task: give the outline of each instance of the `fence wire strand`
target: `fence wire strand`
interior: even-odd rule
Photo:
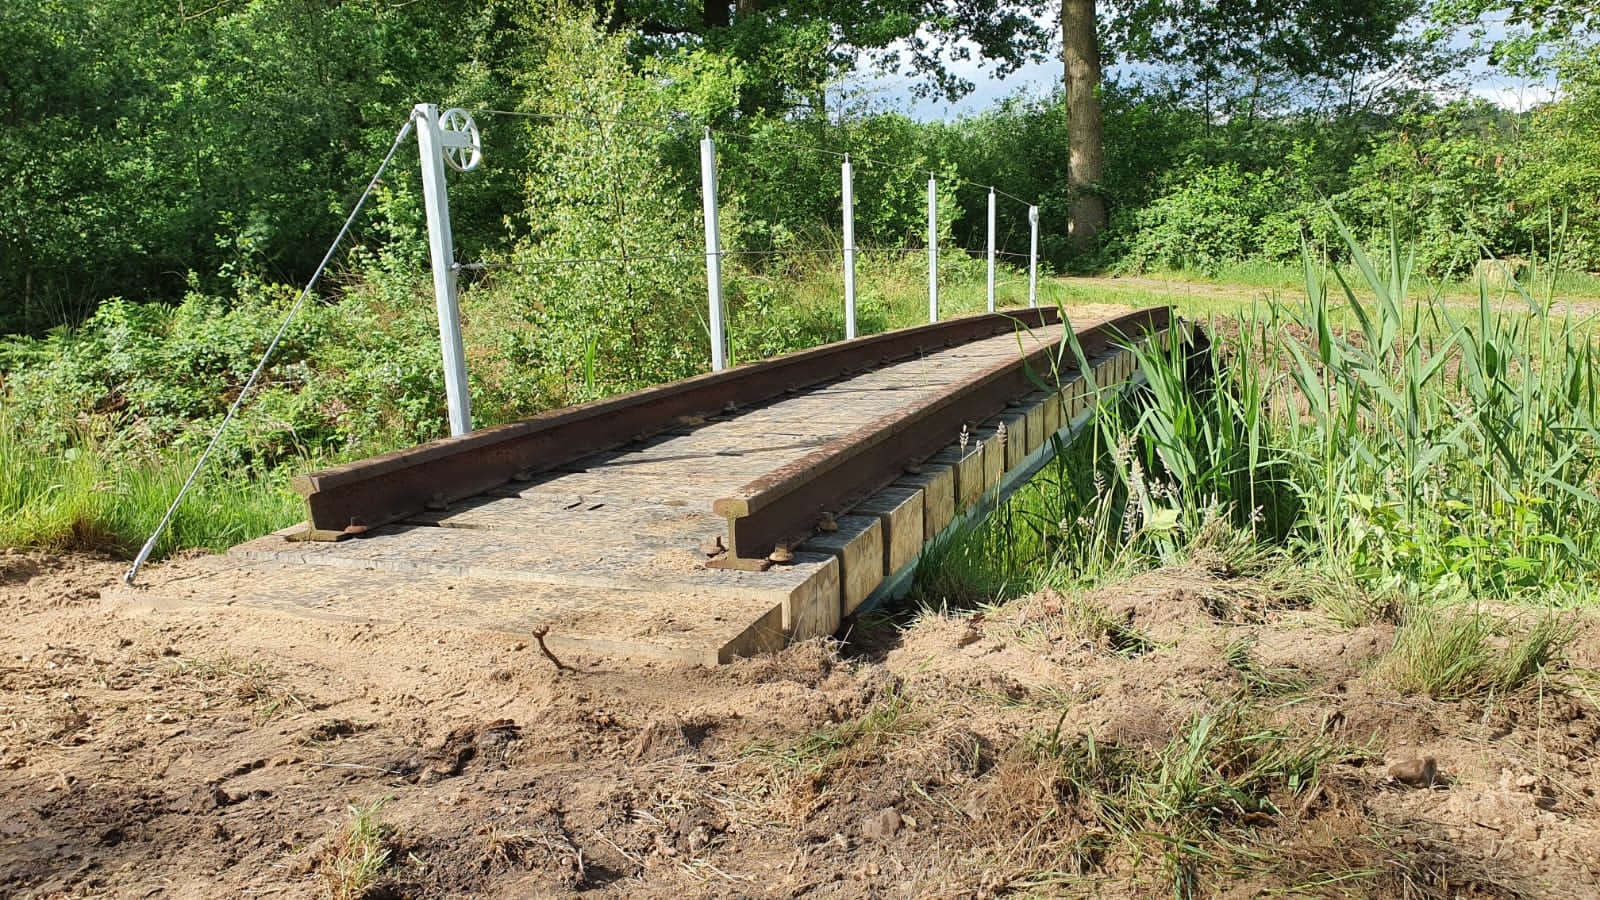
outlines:
[[[936,166],[897,163],[868,155],[837,150],[728,129],[706,128],[711,135],[831,157],[864,165],[915,173],[926,173],[940,183],[950,184],[957,189],[968,188],[990,191],[1030,209],[1038,204],[1000,189],[996,186],[974,182],[955,176],[940,178]],[[655,121],[563,113],[544,113],[512,110],[472,109],[474,115],[507,117],[541,121],[564,121],[603,125],[612,125],[664,132],[679,132],[697,127],[685,117],[675,121]]]
[[[572,257],[525,260],[483,261],[453,264],[457,271],[485,271],[505,269],[532,269],[591,264],[610,265],[627,265],[632,263],[670,261],[702,261],[709,255],[724,257],[776,257],[810,255],[817,256],[842,256],[847,248],[841,247],[752,250],[689,251],[671,254],[643,254],[619,256]],[[880,254],[925,255],[929,249],[925,247],[899,247],[859,245],[852,249],[858,254]],[[956,246],[941,248],[941,253],[960,253],[976,259],[986,255],[987,250],[971,250]],[[1030,254],[996,249],[996,256],[1031,260]]]
[[[230,407],[173,501],[123,577],[125,584],[132,585],[140,570],[153,551],[161,535],[165,532],[182,501],[197,479],[226,429],[262,375],[271,356],[285,335],[295,316],[309,297],[338,250],[401,144],[414,128],[414,119],[409,119],[396,135],[395,139],[307,284],[288,312],[259,361]]]

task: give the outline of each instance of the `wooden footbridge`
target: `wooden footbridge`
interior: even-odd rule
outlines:
[[[717,663],[836,631],[855,612],[905,587],[925,544],[987,507],[1049,459],[1054,435],[1069,437],[1099,404],[1136,378],[1132,343],[1180,340],[1182,325],[1164,308],[1073,325],[1090,371],[1082,372],[1057,309],[1024,309],[970,317],[848,341],[486,429],[300,477],[295,486],[308,499],[308,522],[249,542],[206,562],[207,574],[145,589],[173,601],[216,599],[337,619],[425,623],[522,634],[546,628],[552,650]]]

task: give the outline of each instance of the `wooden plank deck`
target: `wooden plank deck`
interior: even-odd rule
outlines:
[[[853,510],[837,510],[836,530],[821,532],[796,550],[794,563],[756,572],[707,567],[702,545],[725,532],[726,522],[710,510],[712,500],[825,444],[939,392],[977,368],[1017,357],[1021,348],[1060,340],[1060,325],[1021,336],[1002,335],[866,371],[750,409],[689,423],[619,450],[594,454],[553,471],[335,543],[290,542],[291,529],[248,542],[211,562],[209,578],[150,588],[173,602],[201,602],[220,588],[228,601],[314,616],[394,621],[425,620],[472,629],[521,633],[548,626],[550,645],[559,651],[714,663],[832,632],[887,576],[913,562],[923,546],[1084,407],[1082,384],[1072,381],[1058,392],[1037,392],[973,428],[965,451],[952,432],[948,449]],[[1101,385],[1132,374],[1126,359],[1096,359]]]

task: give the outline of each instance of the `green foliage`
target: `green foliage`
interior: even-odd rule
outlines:
[[[1546,71],[1552,52],[1574,44],[1582,45],[1600,29],[1600,16],[1590,4],[1573,0],[1440,0],[1428,10],[1435,27],[1450,28],[1469,27],[1469,33],[1477,44],[1487,46],[1489,63],[1513,73],[1534,74]],[[1491,38],[1490,21],[1498,25]]]
[[[689,138],[636,122],[665,122],[669,117],[668,94],[660,87],[678,71],[666,65],[657,81],[636,76],[628,65],[626,36],[604,36],[581,21],[558,21],[542,27],[548,47],[539,79],[529,84],[525,110],[547,118],[528,119],[529,146],[539,148],[529,160],[523,237],[509,256],[510,272],[501,282],[493,311],[471,306],[471,314],[487,313],[492,329],[468,328],[470,336],[499,342],[493,353],[541,381],[529,387],[532,397],[570,401],[592,397],[584,383],[592,379],[601,394],[695,374],[709,357],[702,305],[705,292],[702,234],[691,193],[660,164],[673,142]],[[595,347],[591,379],[584,378],[590,344]]]
[[[803,275],[797,272],[741,275],[729,285],[728,299],[732,312],[729,328],[732,344],[730,359],[734,364],[759,360],[845,338],[844,308],[839,298],[842,293],[842,278],[813,271]],[[857,329],[860,336],[886,330],[887,310],[881,301],[870,296],[857,298]],[[823,289],[814,291],[812,284]]]
[[[826,86],[847,74],[866,55],[881,69],[906,71],[915,77],[914,91],[954,98],[969,92],[973,87],[948,67],[948,60],[969,58],[975,53],[1004,75],[1045,49],[1049,36],[1037,21],[1045,7],[1036,0],[1015,4],[984,0],[871,0],[865,3],[835,2],[745,4],[724,0],[676,5],[655,0],[621,0],[600,9],[607,31],[638,28],[637,47],[648,55],[670,55],[686,47],[701,48],[735,59],[752,77],[739,105],[745,115],[767,114],[777,118],[792,110],[807,107],[821,114]]]
[[[1600,144],[1593,140],[1592,124],[1600,119],[1600,48],[1566,57],[1560,70],[1561,100],[1535,110],[1529,117],[1525,140],[1519,145],[1524,161],[1511,187],[1519,207],[1525,210],[1521,227],[1529,239],[1526,244],[1540,249],[1557,266],[1589,271],[1600,270]]]
[[[1135,234],[1120,264],[1138,272],[1150,269],[1188,269],[1210,273],[1225,265],[1259,257],[1281,257],[1286,247],[1294,247],[1299,241],[1299,225],[1282,214],[1286,186],[1274,171],[1243,172],[1234,164],[1181,170],[1170,177],[1171,188],[1134,215]]]
[[[1592,593],[1600,554],[1600,391],[1595,380],[1597,349],[1589,323],[1560,316],[1553,301],[1535,299],[1515,283],[1511,300],[1497,303],[1482,282],[1475,308],[1411,296],[1413,257],[1393,237],[1384,258],[1374,260],[1345,230],[1358,284],[1334,270],[1341,299],[1331,300],[1322,270],[1306,255],[1304,304],[1272,304],[1216,326],[1216,343],[1198,353],[1139,346],[1137,353],[1146,387],[1122,403],[1103,403],[1090,430],[990,519],[930,548],[919,575],[918,600],[927,605],[980,603],[1050,583],[1071,583],[1212,554],[1216,535],[1246,534],[1251,545],[1286,548],[1316,568],[1356,582],[1365,597],[1331,601],[1318,589],[1308,599],[1348,624],[1392,617],[1397,598],[1470,596],[1546,604]]]
[[[963,215],[950,182],[957,176],[956,167],[943,160],[931,129],[896,113],[844,118],[837,122],[810,116],[757,121],[752,129],[731,134],[721,140],[720,188],[726,208],[724,227],[735,223],[744,246],[751,250],[804,250],[831,243],[817,240],[819,231],[837,233],[842,223],[840,157],[830,150],[850,153],[854,172],[857,245],[864,248],[918,246],[926,242],[926,184],[931,172],[943,181],[939,201],[942,235],[949,237],[954,221]]]
[[[8,51],[0,60],[0,168],[11,174],[0,187],[0,293],[15,299],[0,307],[0,330],[35,332],[87,316],[108,295],[175,300],[196,286],[218,293],[241,273],[299,282],[307,277],[345,213],[354,188],[370,174],[418,97],[469,99],[496,86],[483,72],[504,60],[516,31],[502,28],[507,2],[463,4],[450,0],[309,4],[280,0],[218,5],[195,13],[151,0],[112,3],[19,0],[0,9],[0,26]],[[482,232],[472,222],[496,223],[506,197],[467,189],[457,200],[469,247]]]
[[[136,456],[169,448],[198,453],[251,373],[295,297],[288,288],[263,286],[240,293],[230,307],[217,297],[193,292],[177,307],[109,301],[77,330],[59,329],[43,340],[19,339],[0,346],[0,368],[15,429],[49,451],[68,449],[89,438],[114,455]],[[442,406],[435,400],[442,388],[430,309],[389,310],[374,296],[369,303],[351,299],[337,307],[306,305],[280,342],[243,420],[225,436],[217,462],[239,473],[268,472],[307,455],[337,454],[353,448],[372,450],[398,442],[412,443],[438,435]]]
[[[1307,541],[1336,551],[1372,580],[1401,579],[1425,586],[1461,585],[1478,592],[1507,596],[1526,591],[1592,585],[1600,502],[1597,496],[1596,348],[1590,335],[1525,294],[1519,307],[1493,304],[1484,285],[1476,311],[1464,316],[1439,300],[1408,301],[1412,259],[1395,241],[1377,264],[1351,240],[1351,250],[1373,301],[1364,301],[1340,278],[1344,304],[1359,325],[1353,330],[1336,329],[1325,285],[1308,262],[1306,305],[1280,328],[1289,385],[1308,412],[1288,420],[1291,444],[1307,449],[1291,476],[1309,511]]]
[[[1421,8],[1417,0],[1304,0],[1266,5],[1236,2],[1202,4],[1148,0],[1123,7],[1104,24],[1109,51],[1117,56],[1142,62],[1164,64],[1171,73],[1165,76],[1181,90],[1199,95],[1208,104],[1232,91],[1258,100],[1269,84],[1315,79],[1337,81],[1381,70],[1415,47],[1402,36],[1403,25]]]
[[[1392,224],[1398,228],[1401,239],[1418,249],[1418,265],[1433,274],[1469,272],[1486,250],[1494,256],[1515,255],[1532,247],[1527,224],[1533,208],[1517,197],[1514,179],[1520,156],[1515,150],[1516,121],[1484,101],[1473,101],[1403,116],[1396,124],[1396,133],[1351,167],[1349,188],[1334,198],[1334,205],[1345,213],[1352,229],[1365,240],[1379,239]]]
[[[1571,623],[1554,614],[1537,615],[1532,622],[1502,619],[1477,611],[1432,607],[1411,609],[1396,637],[1393,651],[1383,660],[1381,672],[1398,690],[1444,700],[1476,698],[1510,693],[1545,675],[1575,634]]]

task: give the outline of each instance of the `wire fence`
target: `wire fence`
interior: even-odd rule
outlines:
[[[707,261],[707,282],[712,296],[712,320],[724,314],[718,307],[720,270],[711,264],[726,258],[841,257],[850,272],[855,258],[864,255],[927,256],[929,260],[930,315],[937,318],[939,254],[953,251],[938,246],[937,187],[941,184],[952,192],[981,190],[997,200],[1002,198],[1027,208],[1033,246],[1037,247],[1037,205],[998,188],[939,173],[939,166],[902,163],[848,151],[791,142],[771,137],[721,129],[701,128],[708,141],[717,137],[827,156],[846,163],[917,174],[927,173],[931,180],[929,246],[846,245],[783,247],[764,249],[728,249],[720,246],[714,228],[707,228],[708,247],[694,251],[658,252],[497,260],[455,261],[452,254],[434,258],[449,259],[452,273],[513,269],[545,269],[593,265],[625,266],[647,262]],[[295,300],[158,525],[142,547],[123,579],[132,584],[209,460],[225,432],[262,377],[271,358],[300,309],[315,290],[408,135],[416,128],[427,129],[432,141],[442,146],[440,121],[428,121],[419,105],[407,118],[308,282]],[[696,127],[686,114],[667,121],[655,121],[488,109],[475,110],[478,116],[567,121],[669,132],[692,139]],[[1028,282],[1031,302],[1037,267],[1037,253],[1022,254],[999,247],[1000,238],[991,226],[988,246],[982,251],[954,250],[973,257],[984,253],[991,259],[1029,260],[1029,277],[997,279],[991,265],[988,281],[990,303],[999,287]],[[442,282],[451,293],[448,305],[441,296],[441,332],[446,331],[445,309],[454,310],[454,277],[436,280],[436,290]],[[851,318],[847,334],[854,335],[853,279],[846,275],[847,307]],[[430,240],[440,240],[434,229],[436,211],[429,207]],[[714,223],[715,193],[706,200],[707,217]],[[423,159],[423,166],[436,165],[442,172],[443,156],[433,162]],[[1014,218],[1009,220],[1007,241],[1016,234]],[[439,198],[430,197],[430,203],[444,200],[441,186]],[[712,327],[713,338],[723,333],[719,327]],[[703,183],[715,186],[714,173]],[[713,352],[713,358],[720,360],[721,352]],[[448,222],[447,202],[443,221]],[[714,160],[714,153],[701,158]]]
[[[859,167],[872,167],[932,178],[942,191],[959,192],[980,191],[1022,208],[1023,217],[1005,216],[1005,232],[995,235],[995,257],[1009,259],[1029,259],[1032,254],[1006,249],[1029,234],[1027,227],[1019,227],[1019,221],[1029,224],[1030,211],[1037,210],[1039,204],[994,185],[942,173],[939,163],[906,163],[856,151],[798,143],[769,135],[699,125],[686,113],[664,120],[629,119],[563,112],[532,112],[528,110],[472,109],[474,115],[546,122],[568,122],[662,133],[687,141],[697,135],[827,157]],[[465,271],[511,267],[542,267],[587,264],[625,264],[653,261],[684,261],[689,258],[706,259],[707,251],[696,253],[651,253],[644,255],[593,256],[505,261],[480,261],[458,264]],[[785,247],[768,250],[710,250],[718,258],[759,258],[763,256],[842,255],[846,251],[842,244],[835,247]],[[987,256],[987,247],[941,247],[941,251],[961,251],[971,256]],[[857,253],[879,253],[880,248],[855,247]],[[925,245],[906,249],[926,253]]]

